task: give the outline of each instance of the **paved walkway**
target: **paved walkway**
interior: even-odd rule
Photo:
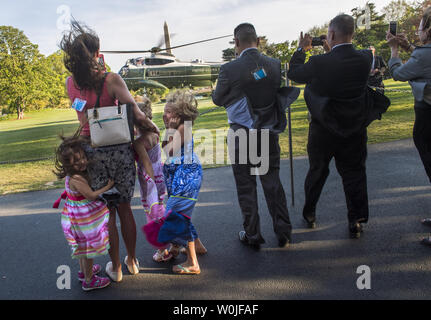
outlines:
[[[209,253],[199,259],[202,271],[200,276],[179,276],[171,273],[173,262],[158,264],[152,261],[153,250],[138,230],[137,251],[141,264],[141,272],[135,276],[125,274],[123,282],[99,291],[84,294],[76,277],[78,263],[70,259],[70,251],[62,232],[58,210],[50,208],[62,190],[25,193],[0,197],[0,299],[182,299],[186,300],[207,299],[377,299],[431,299],[431,248],[421,246],[419,242],[430,230],[420,224],[420,218],[431,217],[431,187],[411,139],[369,146],[369,158],[367,163],[370,210],[370,220],[360,240],[353,240],[348,238],[345,200],[340,179],[332,162],[331,172],[318,205],[318,228],[309,231],[302,225],[303,184],[308,164],[306,156],[294,160],[295,176],[296,206],[289,209],[294,228],[293,245],[287,250],[278,248],[261,189],[259,195],[262,229],[266,242],[259,253],[243,246],[236,237],[242,225],[231,167],[204,170],[203,186],[193,219],[196,227]],[[57,267],[61,265],[70,265],[73,277],[70,290],[57,290]],[[356,272],[360,265],[369,265],[371,272],[371,290],[359,290],[356,285],[359,276]],[[132,204],[139,229],[145,219],[137,191]],[[289,161],[282,161],[281,175],[290,204]],[[95,260],[104,266],[109,260],[107,256]],[[124,259],[125,249],[122,244],[121,254]]]

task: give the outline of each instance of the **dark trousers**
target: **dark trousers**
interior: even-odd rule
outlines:
[[[250,244],[259,244],[265,242],[260,230],[260,223],[258,211],[257,190],[256,176],[251,174],[251,170],[254,166],[250,161],[248,154],[248,148],[244,148],[247,152],[247,164],[239,164],[240,154],[240,144],[248,146],[249,140],[248,130],[240,126],[232,125],[230,128],[236,132],[238,129],[247,130],[247,140],[236,140],[228,145],[231,152],[235,151],[235,159],[231,159],[232,167],[236,184],[238,199],[243,218],[243,226]],[[272,218],[273,224],[273,229],[278,239],[282,240],[287,238],[291,240],[291,232],[292,228],[288,213],[286,196],[279,176],[280,160],[280,151],[278,135],[269,134],[269,167],[267,173],[259,176],[261,182],[269,212]],[[262,141],[258,138],[257,143],[257,147],[260,151]],[[258,137],[261,137],[259,132]]]
[[[413,139],[416,147],[418,151],[426,172],[431,183],[431,105],[429,105],[424,102],[419,102],[415,101],[415,121],[413,131]]]
[[[366,129],[359,133],[347,138],[343,138],[332,134],[326,129],[314,121],[310,123],[307,149],[309,160],[309,170],[306,177],[304,189],[305,189],[305,203],[303,211],[303,215],[305,219],[311,222],[315,221],[315,214],[316,206],[329,173],[329,163],[334,157],[337,170],[342,179],[348,212],[348,220],[350,223],[359,222],[367,222],[369,213],[368,204],[366,168],[365,164],[367,155],[367,136]]]

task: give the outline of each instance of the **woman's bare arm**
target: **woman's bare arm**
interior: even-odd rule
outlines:
[[[114,73],[110,73],[106,79],[108,87],[108,91],[109,95],[115,99],[118,99],[122,104],[126,104],[130,103],[133,107],[133,111],[135,119],[137,124],[141,125],[145,128],[154,132],[159,133],[157,126],[140,110],[127,87],[127,86],[123,79],[118,74]]]

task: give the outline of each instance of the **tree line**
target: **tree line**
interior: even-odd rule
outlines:
[[[414,1],[398,0],[393,0],[383,8],[381,13],[377,12],[375,4],[371,2],[366,3],[369,9],[371,28],[361,27],[357,27],[353,41],[353,43],[357,49],[366,49],[373,45],[376,50],[376,54],[381,56],[387,62],[390,58],[390,49],[387,45],[386,40],[386,34],[390,21],[398,21],[398,32],[406,34],[410,42],[414,44],[420,44],[416,31],[420,21],[422,12],[426,7],[431,6],[431,0]],[[266,36],[260,36],[259,50],[268,56],[278,58],[282,64],[288,63],[296,50],[298,45],[298,41],[287,41],[279,43],[269,43]],[[329,23],[329,21],[324,24],[319,26],[315,26],[305,32],[314,37],[326,35]],[[366,14],[365,6],[352,8],[350,13],[354,18],[356,23]],[[228,48],[222,51],[222,58],[226,61],[232,61],[235,57],[234,48]],[[308,55],[323,53],[323,47],[314,47]],[[403,52],[400,57],[405,60],[409,57],[408,53]]]
[[[0,115],[4,113],[15,113],[20,120],[24,115],[24,111],[45,108],[50,108],[68,107],[70,103],[65,88],[65,81],[69,74],[64,65],[62,52],[58,51],[46,57],[40,53],[36,44],[31,43],[22,31],[10,26],[0,26]],[[371,28],[358,28],[355,33],[354,44],[358,49],[364,49],[372,45],[376,48],[376,52],[387,62],[390,57],[390,51],[385,39],[389,21],[398,21],[398,31],[406,34],[410,42],[418,44],[418,38],[415,32],[419,23],[423,9],[431,5],[431,0],[414,1],[400,0],[393,0],[378,13],[373,2],[368,3],[371,23]],[[260,39],[259,49],[266,55],[280,59],[283,65],[289,62],[298,45],[298,40],[272,43],[263,35]],[[326,34],[329,22],[320,26],[316,26],[307,31],[311,36],[318,36]],[[233,48],[228,48],[223,51],[223,60],[230,61],[235,57]],[[351,9],[352,16],[357,20],[366,13],[359,7]],[[323,47],[315,47],[309,55],[323,53]],[[402,59],[408,59],[409,55],[403,52]]]
[[[69,74],[65,68],[63,62],[63,57],[61,52],[56,52],[46,57],[40,53],[36,44],[31,43],[22,31],[10,26],[0,26],[0,104],[3,113],[7,113],[16,112],[18,120],[22,118],[25,110],[45,108],[46,107],[59,107],[67,104],[65,89],[65,82],[66,78]]]

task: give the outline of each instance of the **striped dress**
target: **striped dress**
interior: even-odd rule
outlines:
[[[106,205],[103,201],[99,200],[92,201],[87,199],[78,192],[70,190],[69,183],[70,178],[66,176],[65,187],[67,195],[67,200],[64,206],[61,216],[61,223],[66,239],[71,247],[72,251],[71,258],[92,258],[108,254],[109,245],[109,236],[108,229],[109,211]]]

